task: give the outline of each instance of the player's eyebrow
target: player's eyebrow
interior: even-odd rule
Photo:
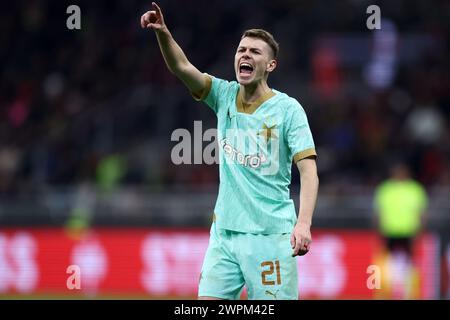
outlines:
[[[249,49],[252,51],[257,51],[262,52],[262,49],[255,47],[250,47]],[[237,50],[246,49],[248,48],[244,46],[239,46]]]

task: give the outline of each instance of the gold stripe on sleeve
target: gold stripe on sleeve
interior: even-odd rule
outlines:
[[[300,152],[296,153],[293,158],[294,162],[294,163],[298,162],[298,161],[312,156],[317,157],[317,154],[315,148],[311,148]]]
[[[197,92],[192,92],[191,94],[193,98],[197,101],[203,101],[208,95],[211,89],[212,85],[212,79],[210,75],[204,74],[205,84],[204,88],[201,91]]]

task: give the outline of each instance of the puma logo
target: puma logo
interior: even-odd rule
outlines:
[[[274,293],[270,292],[272,291],[266,290],[265,293],[267,295],[272,295],[276,301],[277,299],[277,294],[279,290],[278,290]]]

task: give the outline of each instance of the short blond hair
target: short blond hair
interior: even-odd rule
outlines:
[[[245,31],[244,30],[243,36],[242,34],[241,40],[246,37],[255,38],[260,39],[267,43],[272,50],[273,56],[273,58],[276,58],[278,54],[279,50],[279,45],[274,38],[272,34],[262,29],[249,29]]]

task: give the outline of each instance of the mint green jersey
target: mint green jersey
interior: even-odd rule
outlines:
[[[274,89],[257,105],[245,110],[239,94],[240,85],[234,81],[230,82],[206,75],[208,86],[202,97],[196,97],[205,102],[217,115],[217,136],[219,148],[219,171],[220,183],[218,196],[214,211],[217,228],[241,232],[259,234],[291,233],[296,221],[296,212],[293,200],[290,199],[289,188],[291,181],[291,163],[316,154],[313,138],[304,109],[295,99]]]

